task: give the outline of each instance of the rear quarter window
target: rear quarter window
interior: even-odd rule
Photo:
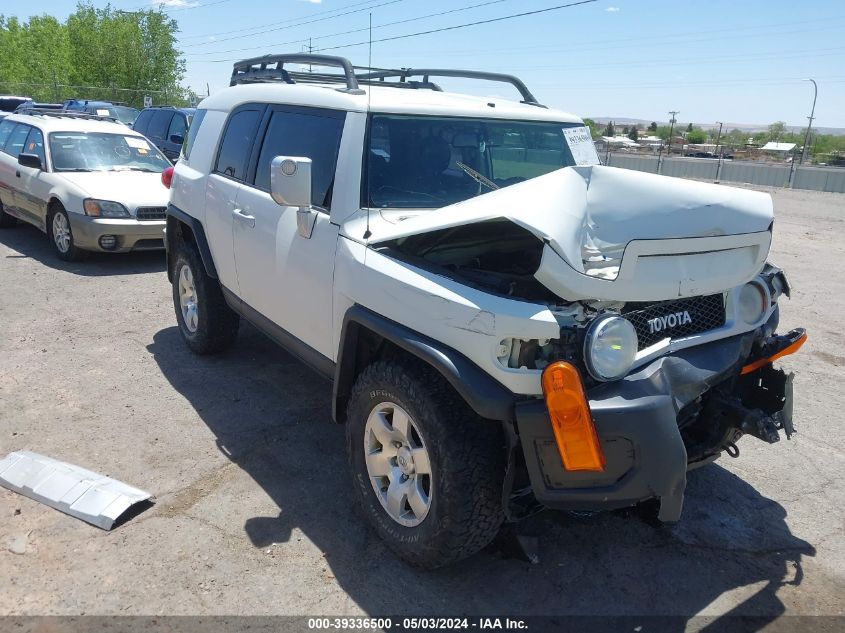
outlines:
[[[196,111],[189,126],[188,131],[182,150],[182,155],[185,159],[189,159],[191,150],[193,146],[203,120],[207,111],[201,109]]]
[[[12,121],[5,120],[5,121],[0,122],[0,150],[3,149],[16,123]]]
[[[153,137],[161,139],[165,138],[167,130],[174,113],[172,110],[159,110],[154,112],[146,134],[149,137]]]

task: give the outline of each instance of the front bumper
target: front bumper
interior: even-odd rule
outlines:
[[[783,428],[790,434],[792,403],[791,377],[769,365],[740,377],[741,368],[766,349],[764,332],[760,330],[691,348],[658,359],[621,380],[599,385],[588,392],[589,405],[607,463],[604,472],[573,472],[564,470],[544,400],[523,401],[516,405],[516,421],[525,464],[534,498],[542,505],[557,509],[592,511],[626,507],[655,497],[660,500],[659,520],[675,521],[681,516],[687,469],[714,460],[722,450],[729,448],[745,432],[770,442],[778,440],[777,430]]]
[[[135,250],[156,250],[164,248],[164,229],[166,225],[166,220],[157,220],[141,221],[131,218],[122,219],[91,217],[77,213],[68,213],[75,245],[79,248],[92,251],[107,252],[127,252]],[[105,235],[112,235],[116,237],[116,247],[111,249],[103,249],[100,245],[99,238]]]

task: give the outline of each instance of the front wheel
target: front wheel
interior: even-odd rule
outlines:
[[[87,252],[77,247],[76,247],[70,222],[67,213],[61,205],[55,204],[51,207],[48,217],[47,227],[48,235],[56,253],[59,258],[65,261],[74,262],[83,260],[87,256]]]
[[[430,568],[443,566],[474,554],[492,541],[502,522],[502,484],[504,472],[504,449],[497,423],[479,419],[432,368],[414,360],[378,361],[365,369],[356,382],[349,400],[347,423],[347,450],[357,498],[366,516],[384,541],[399,557],[416,566]]]
[[[208,275],[196,250],[188,243],[179,248],[175,254],[172,281],[173,302],[180,331],[187,345],[193,352],[203,355],[222,351],[231,346],[237,335],[239,324],[239,317],[226,303],[219,283]]]

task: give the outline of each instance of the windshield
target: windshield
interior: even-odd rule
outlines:
[[[369,207],[390,208],[435,208],[458,202],[568,166],[599,163],[589,133],[581,124],[550,122],[534,122],[487,119],[468,119],[421,116],[373,115],[370,122],[369,148],[365,170],[364,198]],[[573,146],[576,142],[580,144],[575,150],[580,160],[573,158]],[[584,158],[584,144],[589,144],[588,158]],[[577,130],[585,133],[571,134]]]
[[[54,171],[139,171],[160,173],[167,167],[171,165],[170,161],[145,139],[139,136],[108,133],[67,132],[54,132],[49,135],[52,164]]]

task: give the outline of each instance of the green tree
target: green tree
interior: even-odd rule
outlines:
[[[604,136],[612,137],[615,136],[615,130],[614,125],[612,121],[609,121],[604,131]]]
[[[639,136],[639,132],[637,127],[633,126],[632,126],[628,134],[628,138],[634,141],[637,141]]]
[[[63,23],[50,16],[33,17],[23,24],[15,18],[0,18],[0,89],[27,94],[38,100],[55,101],[71,97],[104,99],[141,105],[145,94],[153,94],[156,101],[182,103],[186,93],[181,85],[186,65],[176,48],[177,22],[163,12],[161,7],[129,12],[119,11],[108,5],[98,10],[89,0],[78,4],[75,12]]]
[[[786,124],[782,121],[777,121],[768,126],[768,132],[770,141],[779,142],[781,138],[784,134],[786,129]]]
[[[686,130],[688,133],[693,131],[693,124],[691,123],[689,123]]]
[[[695,128],[687,133],[687,137],[686,138],[688,143],[698,144],[705,143],[707,139],[707,133],[703,130],[699,128]]]
[[[647,127],[648,132],[653,133],[657,132],[657,130],[658,126],[656,122],[651,122],[651,124]]]

